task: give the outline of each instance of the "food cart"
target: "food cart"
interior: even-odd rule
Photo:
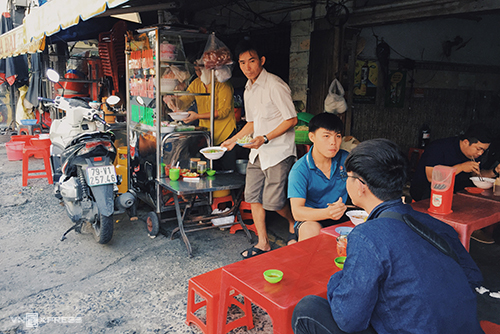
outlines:
[[[161,212],[176,210],[176,219],[178,223],[178,230],[191,256],[191,247],[185,233],[189,231],[211,228],[210,220],[221,215],[212,216],[210,212],[202,212],[209,209],[212,202],[212,191],[224,189],[233,191],[233,206],[227,214],[235,214],[250,240],[251,236],[241,219],[238,210],[245,178],[234,173],[230,176],[222,174],[204,178],[196,183],[188,184],[182,180],[170,182],[167,173],[172,166],[187,168],[191,157],[206,160],[208,165],[212,167],[212,161],[205,158],[198,150],[213,144],[214,94],[213,84],[211,93],[195,94],[185,91],[194,72],[193,65],[186,59],[186,53],[195,53],[206,44],[210,35],[184,29],[178,29],[167,26],[156,26],[139,30],[135,35],[129,34],[127,38],[126,62],[127,66],[127,124],[128,176],[129,188],[136,193],[139,199],[155,209],[147,214],[146,222],[148,233],[153,238],[160,232],[160,222],[170,220],[161,218]],[[163,96],[181,96],[183,95],[205,95],[211,97],[211,127],[210,132],[205,129],[173,123],[169,115],[170,110],[163,101]],[[200,207],[198,221],[206,221],[205,225],[184,229],[184,223],[189,221],[189,211],[196,207]],[[214,69],[210,78],[214,83]]]

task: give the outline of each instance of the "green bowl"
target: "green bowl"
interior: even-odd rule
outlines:
[[[344,256],[339,257],[335,258],[334,263],[335,261],[336,266],[340,268],[341,269],[343,269],[345,260],[347,258]]]
[[[269,269],[271,270],[266,270],[263,275],[264,275],[265,280],[269,282],[270,283],[277,283],[281,281],[283,277],[283,272],[279,270],[273,269]]]
[[[207,170],[206,172],[208,176],[211,176],[215,175],[216,171],[211,169]]]

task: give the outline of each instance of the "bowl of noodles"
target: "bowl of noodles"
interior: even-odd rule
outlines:
[[[215,146],[213,147],[207,147],[203,149],[200,150],[200,153],[204,155],[206,159],[212,160],[216,160],[221,158],[224,154],[227,149],[226,147]]]
[[[362,210],[352,210],[347,212],[346,213],[346,214],[354,225],[358,225],[364,222],[365,222],[368,217],[368,213],[366,211]]]

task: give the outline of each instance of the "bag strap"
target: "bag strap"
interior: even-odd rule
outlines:
[[[445,255],[449,256],[453,259],[458,263],[459,263],[457,255],[445,239],[428,227],[420,222],[416,219],[408,214],[403,215],[399,213],[387,211],[384,211],[377,217],[382,218],[390,218],[399,220],[403,222],[415,232]]]

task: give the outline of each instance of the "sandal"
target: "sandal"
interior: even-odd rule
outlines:
[[[289,232],[287,241],[287,245],[288,245],[290,241],[294,240],[294,241],[298,242],[298,237],[297,233],[294,232],[294,233]]]
[[[246,259],[259,255],[263,254],[268,252],[252,246],[252,247],[249,248],[245,250],[240,253],[243,258]],[[246,256],[242,254],[246,252]]]

